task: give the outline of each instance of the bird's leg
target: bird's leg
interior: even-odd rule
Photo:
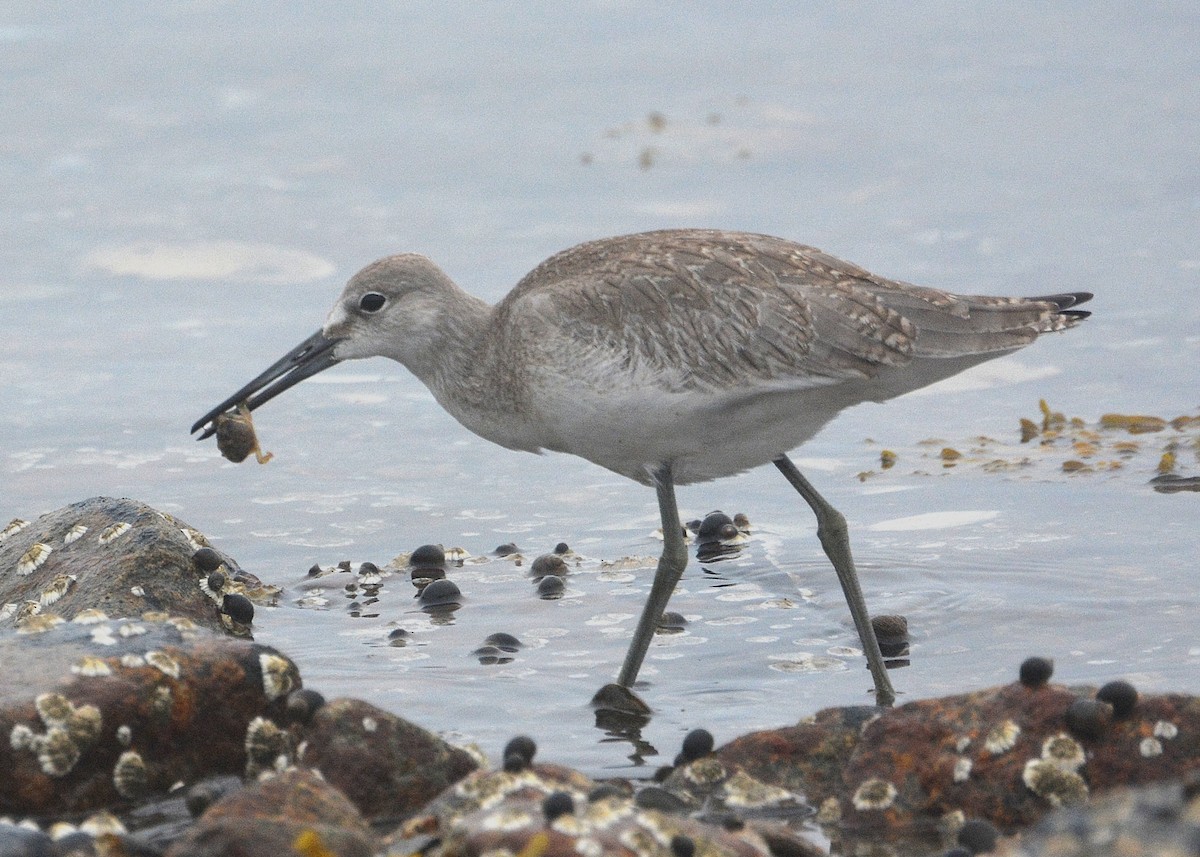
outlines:
[[[660,620],[671,596],[687,565],[687,553],[675,497],[673,479],[669,465],[664,465],[653,473],[661,515],[664,546],[658,563],[652,588],[644,607],[617,681],[618,685],[629,689],[634,683]]]
[[[844,516],[823,498],[786,455],[782,455],[773,461],[782,474],[810,506],[816,516],[818,537],[837,574],[862,644],[874,682],[877,704],[888,707],[894,702],[895,696],[869,616],[868,610],[858,580],[848,538],[848,529]]]

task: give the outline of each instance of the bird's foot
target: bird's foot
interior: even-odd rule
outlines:
[[[593,696],[591,704],[594,709],[630,716],[648,717],[651,713],[650,707],[628,687],[615,683],[611,683],[604,686]]]

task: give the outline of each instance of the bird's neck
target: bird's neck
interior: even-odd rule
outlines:
[[[435,324],[425,326],[427,335],[423,348],[408,348],[403,362],[428,387],[442,407],[471,431],[503,446],[521,449],[534,448],[526,439],[528,414],[521,379],[515,375],[507,344],[497,333],[496,310],[486,302],[459,289],[440,305]]]

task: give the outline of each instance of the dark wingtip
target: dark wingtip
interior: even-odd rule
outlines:
[[[1027,298],[1027,300],[1050,303],[1055,304],[1060,311],[1088,302],[1094,297],[1094,294],[1089,292],[1072,292],[1051,295],[1039,296]]]

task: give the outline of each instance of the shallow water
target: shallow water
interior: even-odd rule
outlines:
[[[849,521],[871,610],[909,616],[913,664],[893,674],[902,700],[1011,680],[1024,655],[1054,655],[1059,679],[1090,683],[1125,675],[1147,690],[1197,691],[1196,494],[1158,495],[1147,485],[1169,433],[1138,438],[1145,446],[1118,471],[1065,476],[1060,465],[1072,452],[1019,447],[1017,418],[1038,418],[1037,399],[1093,422],[1103,411],[1196,414],[1199,401],[1200,174],[1195,165],[1199,23],[1186,5],[1165,3],[1134,10],[922,3],[899,10],[823,10],[786,4],[683,12],[612,2],[577,7],[440,4],[305,6],[266,3],[254,6],[10,4],[0,15],[3,114],[11,118],[0,161],[9,204],[0,210],[0,518],[29,517],[96,493],[135,497],[185,519],[266,580],[289,587],[278,608],[259,612],[256,635],[297,657],[307,683],[330,695],[356,694],[494,754],[514,732],[534,734],[547,757],[598,774],[645,774],[673,756],[685,731],[704,724],[722,741],[751,729],[790,723],[826,705],[868,702],[870,684],[835,580],[818,549],[810,514],[771,468],[679,491],[685,518],[719,508],[749,514],[754,534],[737,559],[690,569],[671,607],[691,620],[684,634],[659,638],[642,673],[656,714],[637,744],[597,730],[586,700],[615,673],[650,577],[648,566],[606,571],[601,562],[657,555],[653,493],[578,460],[503,452],[461,430],[399,366],[380,361],[339,367],[271,402],[256,419],[272,463],[232,465],[186,434],[197,417],[318,327],[344,279],[368,260],[399,249],[426,252],[470,290],[495,300],[542,257],[585,238],[685,225],[751,229],[809,242],[886,275],[971,293],[1097,292],[1085,326],[915,396],[844,413],[796,457]],[[349,616],[345,594],[331,589],[327,609],[297,607],[310,565],[386,560],[427,541],[462,547],[477,558],[511,540],[531,559],[565,540],[581,558],[560,601],[540,601],[522,568],[500,558],[451,572],[467,598],[450,625],[436,625],[416,609],[404,578],[387,580],[374,618]],[[510,664],[483,666],[469,654],[493,631],[509,631],[527,643]],[[900,454],[897,467],[859,481],[886,446]],[[949,470],[935,456],[947,444],[969,454]],[[1024,458],[1029,466],[989,473],[985,461]],[[385,645],[397,625],[414,633],[403,649]],[[1183,449],[1180,472],[1196,474],[1196,453]],[[971,455],[978,435],[1001,443]]]

